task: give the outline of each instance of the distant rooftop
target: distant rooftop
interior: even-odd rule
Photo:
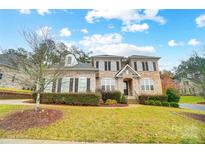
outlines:
[[[131,55],[133,56],[129,56],[128,58],[132,58],[145,59],[145,58],[150,59],[160,59],[160,57],[151,56],[137,55]],[[124,56],[112,55],[95,55],[91,57],[98,58],[126,58]]]

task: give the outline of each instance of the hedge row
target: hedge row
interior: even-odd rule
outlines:
[[[100,104],[100,95],[93,93],[41,93],[41,95],[40,99],[41,103],[46,104],[58,104],[75,105],[85,105],[96,106]],[[36,100],[37,93],[33,93],[33,99]]]
[[[152,95],[154,96],[150,95],[140,95],[139,98],[139,103],[143,103],[148,100],[151,100],[163,102],[167,102],[168,101],[168,97],[165,95]]]
[[[163,102],[151,100],[148,100],[146,101],[142,104],[147,105],[161,106],[173,107],[177,107],[178,109],[179,105],[177,102]]]
[[[1,91],[0,92],[0,99],[31,99],[32,98],[32,94],[30,93],[24,93],[20,92],[22,93],[15,92]]]

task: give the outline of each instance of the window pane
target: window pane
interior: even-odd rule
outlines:
[[[61,92],[69,92],[69,88],[70,78],[68,77],[64,77],[62,78],[61,87]]]
[[[79,92],[86,92],[87,86],[87,78],[79,78],[78,91]]]
[[[150,89],[153,90],[154,90],[154,86],[152,85],[150,85]]]

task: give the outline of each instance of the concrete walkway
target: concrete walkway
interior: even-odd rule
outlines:
[[[26,102],[30,100],[28,99],[12,99],[10,100],[0,100],[0,105],[4,104],[11,105],[32,105],[34,104],[28,103]]]
[[[80,142],[64,141],[48,140],[43,140],[27,139],[0,139],[0,144],[82,144],[87,142]]]
[[[190,109],[200,111],[205,111],[205,105],[195,104],[190,104],[180,103],[180,108]]]

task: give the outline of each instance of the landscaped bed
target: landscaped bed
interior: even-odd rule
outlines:
[[[181,112],[195,113],[203,115],[205,114],[204,112],[193,111],[184,109],[153,106],[133,105],[123,108],[115,108],[79,106],[53,105],[43,105],[40,107],[63,111],[63,118],[58,120],[54,123],[51,124],[19,131],[11,131],[3,129],[0,129],[0,138],[18,138],[41,139],[61,140],[83,142],[104,142],[127,143],[205,143],[205,124],[190,117],[180,115]],[[0,118],[4,118],[9,113],[33,108],[33,106],[0,105]]]
[[[25,130],[29,128],[45,126],[49,125],[53,123],[62,118],[63,118],[63,113],[61,110],[47,109],[41,109],[40,111],[36,112],[32,109],[23,110],[17,111],[8,115],[0,120],[0,128],[4,129],[5,130],[16,131],[21,130]]]

